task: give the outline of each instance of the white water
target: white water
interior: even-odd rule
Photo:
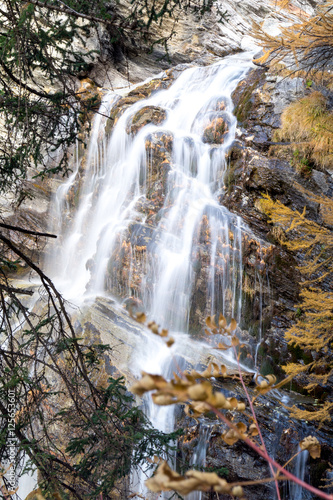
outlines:
[[[198,442],[193,453],[192,457],[190,461],[190,465],[193,466],[199,467],[199,469],[206,466],[206,454],[211,434],[212,428],[211,426],[201,422],[199,426],[199,435]],[[203,496],[203,493],[199,491],[195,491],[186,496],[186,500],[202,500]]]
[[[251,66],[251,53],[229,57],[209,67],[190,68],[183,72],[171,87],[135,104],[126,110],[118,121],[110,138],[105,136],[105,119],[100,115],[95,116],[85,168],[77,166],[71,178],[58,190],[54,211],[58,213],[59,227],[52,230],[62,234],[62,243],[48,264],[48,272],[66,298],[78,303],[87,294],[93,297],[108,292],[124,298],[133,295],[141,300],[148,317],[170,330],[177,343],[169,350],[162,341],[145,332],[134,354],[132,372],[139,377],[141,370],[170,376],[185,357],[191,357],[194,364],[199,362],[199,352],[205,345],[197,343],[193,350],[193,342],[188,335],[193,289],[197,271],[196,266],[204,256],[208,265],[206,301],[208,313],[221,312],[240,321],[242,310],[242,234],[248,230],[239,217],[231,213],[217,201],[217,195],[223,193],[223,179],[226,167],[225,154],[235,138],[236,120],[232,113],[231,93]],[[147,149],[147,138],[152,142],[161,138],[161,132],[173,137],[173,147],[170,162],[171,168],[167,176],[163,206],[158,224],[151,225],[144,210],[140,209],[150,198],[153,150]],[[147,124],[134,138],[126,132],[126,127],[136,112],[147,105],[160,107],[167,111],[167,119],[160,125]],[[228,122],[228,131],[221,146],[211,146],[202,141],[203,130],[212,119],[222,116]],[[147,401],[147,411],[154,427],[167,432],[174,427],[174,407],[157,407]],[[151,230],[153,236],[144,252],[137,252],[134,226]],[[72,215],[66,200],[69,192],[79,188],[81,193],[76,213]],[[103,115],[108,115],[117,95],[105,96],[101,111]],[[140,287],[134,287],[132,274],[138,266],[143,274]],[[125,257],[130,260],[128,276],[123,283],[119,281],[122,269],[126,267]],[[136,491],[145,494],[145,487],[135,485]],[[231,355],[224,362],[233,363]],[[225,110],[219,110],[223,101]],[[200,239],[205,232],[205,242]]]
[[[307,481],[306,475],[307,471],[307,465],[309,456],[309,452],[306,450],[301,451],[299,447],[298,449],[299,453],[295,460],[294,472],[293,470],[294,475],[303,481]],[[299,485],[295,483],[289,483],[289,487],[290,497],[294,500],[304,500],[309,497],[308,492]]]

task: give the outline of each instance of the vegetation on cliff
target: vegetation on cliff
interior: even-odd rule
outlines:
[[[126,7],[103,0],[68,0],[66,4],[52,0],[43,1],[5,0],[2,4],[0,12],[0,110],[1,124],[0,147],[0,190],[5,191],[9,188],[23,190],[28,170],[38,175],[68,171],[70,159],[68,148],[78,140],[82,140],[80,129],[88,112],[98,110],[98,93],[87,94],[77,82],[85,77],[98,57],[116,58],[136,49],[143,42],[149,47],[157,43],[165,46],[172,32],[157,41],[150,37],[152,28],[161,24],[166,17],[176,18],[181,12],[194,11],[201,15],[212,8],[212,1],[200,0],[194,4],[188,0],[167,0],[162,3],[156,2],[132,1]],[[106,46],[105,53],[101,54],[101,46]]]

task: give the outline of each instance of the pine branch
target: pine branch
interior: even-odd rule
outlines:
[[[63,2],[59,2],[63,5],[62,6],[50,5],[49,3],[36,0],[29,0],[29,3],[46,9],[58,12],[79,18],[85,19],[89,21],[93,21],[107,25],[113,25],[115,21],[121,17],[115,13],[113,13],[111,19],[105,19],[92,15],[84,14],[76,11],[66,6]]]

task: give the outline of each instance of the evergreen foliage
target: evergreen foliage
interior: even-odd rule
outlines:
[[[23,452],[28,461],[25,466],[27,470],[38,468],[40,486],[45,494],[56,494],[63,498],[67,495],[80,499],[96,498],[100,494],[106,499],[114,498],[115,492],[120,491],[123,499],[128,496],[129,474],[133,468],[147,463],[148,459],[156,454],[161,455],[171,450],[170,444],[179,433],[166,435],[152,428],[142,412],[135,405],[133,396],[128,393],[121,377],[111,377],[106,370],[106,356],[112,362],[112,353],[107,345],[89,341],[78,337],[69,318],[65,303],[49,278],[34,264],[8,239],[0,235],[2,244],[7,246],[37,274],[41,281],[40,298],[31,312],[23,302],[25,290],[20,293],[10,286],[2,265],[0,288],[1,315],[0,320],[0,453],[1,475],[10,461],[18,478],[22,473]],[[9,454],[13,440],[15,444],[15,457]],[[4,484],[10,492],[8,477],[3,476]]]
[[[39,175],[59,172],[66,173],[69,167],[68,148],[79,138],[80,122],[80,113],[96,109],[96,98],[81,100],[77,78],[86,75],[100,48],[87,49],[87,41],[94,32],[97,40],[101,41],[101,36],[107,34],[110,51],[112,46],[123,47],[133,47],[142,41],[149,44],[158,43],[165,45],[173,33],[171,32],[161,39],[153,40],[150,36],[151,28],[161,25],[166,17],[176,18],[182,13],[190,11],[202,15],[212,8],[212,0],[199,0],[193,3],[189,0],[142,1],[132,0],[124,5],[103,0],[69,0],[65,3],[54,0],[39,1],[3,0],[0,11],[0,123],[1,127],[0,144],[0,191],[22,188],[29,168]]]

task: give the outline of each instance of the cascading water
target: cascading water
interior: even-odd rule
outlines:
[[[309,457],[309,452],[306,450],[302,450],[298,447],[298,454],[295,460],[294,471],[293,470],[294,475],[303,481],[307,481],[306,474],[307,476],[307,465]],[[294,500],[305,500],[313,496],[310,494],[299,485],[295,483],[289,483],[289,498],[292,498]]]
[[[212,66],[186,69],[169,89],[161,91],[127,108],[118,120],[109,139],[104,134],[106,119],[117,97],[114,93],[105,96],[100,115],[95,117],[86,163],[76,170],[57,196],[58,210],[63,213],[58,230],[62,233],[62,245],[48,265],[48,271],[66,298],[77,301],[87,293],[93,297],[107,292],[118,298],[133,296],[142,302],[142,307],[150,318],[171,331],[176,340],[176,347],[169,350],[160,339],[151,339],[151,334],[143,333],[142,344],[137,346],[132,369],[137,377],[142,370],[166,375],[175,368],[175,355],[187,357],[191,343],[187,334],[190,326],[194,286],[203,262],[206,266],[205,313],[221,312],[228,318],[234,317],[240,322],[242,310],[242,234],[249,231],[239,217],[231,213],[219,203],[218,196],[223,195],[223,179],[226,167],[225,156],[235,137],[236,119],[232,114],[231,93],[251,66],[251,54],[230,57]],[[169,151],[168,161],[163,161],[158,166],[164,177],[158,214],[154,219],[149,218],[149,207],[155,194],[151,194],[153,177],[158,174],[153,159],[157,145],[159,150]],[[165,432],[173,429],[173,406],[157,408],[149,402],[147,411],[154,426]],[[135,133],[132,128],[136,114],[147,107],[162,110],[164,119],[161,124],[148,123]],[[80,198],[72,223],[67,224],[71,217],[64,198],[79,192]],[[211,146],[208,134],[218,134],[223,135],[222,144]],[[192,363],[199,361],[200,343],[197,352],[192,352]],[[139,281],[134,279],[139,269],[142,275]],[[230,354],[228,363],[234,363]],[[150,238],[142,238],[142,232]]]
[[[211,435],[212,427],[208,425],[203,422],[201,422],[199,426],[199,435],[198,442],[191,458],[190,465],[198,467],[205,467],[206,463],[206,454],[209,441]],[[186,496],[186,500],[202,500],[203,496],[203,492],[197,491],[193,492]]]

